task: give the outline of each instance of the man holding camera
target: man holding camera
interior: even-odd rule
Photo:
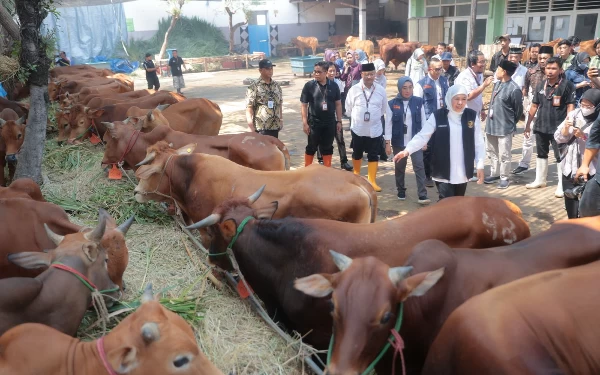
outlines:
[[[58,61],[57,59],[55,63],[57,66],[70,66],[70,59],[68,59],[65,52],[63,51],[61,51],[57,57],[58,57]]]
[[[586,182],[590,173],[590,166],[593,160],[597,159],[600,148],[600,116],[592,125],[587,142],[581,165],[577,171],[574,180],[578,181],[581,176]],[[587,183],[579,203],[579,213],[580,217],[588,217],[600,215],[600,174],[596,173],[594,177]],[[596,170],[600,169],[600,162],[596,161]]]

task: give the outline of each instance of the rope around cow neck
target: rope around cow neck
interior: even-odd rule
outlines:
[[[228,245],[227,248],[232,250],[232,248],[241,233],[246,225],[250,220],[255,218],[252,216],[248,216],[241,222],[236,231],[236,233]],[[227,254],[227,250],[224,252],[213,254],[209,253],[208,256],[216,256],[225,255]]]
[[[117,375],[108,361],[106,353],[104,347],[104,340],[105,336],[101,336],[96,342],[96,347],[98,351],[99,356],[104,367],[108,373],[110,375]]]
[[[389,338],[387,343],[374,360],[360,375],[368,375],[372,371],[389,349],[392,344],[396,338],[394,333],[398,333],[402,324],[403,314],[403,303],[400,303],[399,312],[395,326]],[[332,334],[327,354],[327,367],[330,364],[333,350],[335,334],[333,332]],[[403,374],[404,372],[404,362],[403,365]],[[395,361],[395,355],[394,357],[394,363]]]

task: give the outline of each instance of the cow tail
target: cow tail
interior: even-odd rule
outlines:
[[[365,178],[359,177],[360,181],[361,179],[360,187],[365,193],[369,199],[369,203],[371,210],[371,214],[370,223],[374,223],[376,219],[377,213],[377,195],[371,185]]]
[[[276,145],[276,146],[282,154],[284,158],[284,165],[285,169],[283,170],[290,170],[291,166],[290,156],[289,151],[283,142],[276,138],[272,137],[269,138],[273,138],[272,140],[274,145]]]

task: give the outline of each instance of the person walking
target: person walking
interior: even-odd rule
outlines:
[[[562,60],[562,69],[563,71],[567,70],[571,63],[574,57],[573,53],[572,45],[571,41],[567,39],[561,39],[557,45],[558,55]]]
[[[282,103],[282,90],[279,84],[272,79],[274,64],[268,59],[259,60],[259,69],[260,77],[249,86],[246,93],[246,118],[249,129],[253,132],[257,132],[264,135],[269,135],[278,138],[278,134],[283,128]]]
[[[493,87],[489,108],[489,115],[486,122],[486,137],[487,153],[491,163],[490,175],[484,179],[484,184],[491,184],[499,180],[497,188],[502,189],[508,189],[511,160],[512,138],[513,134],[516,130],[516,126],[523,112],[523,101],[521,87],[511,78],[515,73],[517,69],[517,64],[507,60],[503,60],[497,68],[495,74],[498,80]]]
[[[598,158],[598,153],[600,149],[600,119],[597,119],[593,124],[586,144],[582,162],[573,180],[579,180],[580,177],[587,182],[579,204],[579,211],[580,217],[600,216],[600,174],[596,172],[594,178],[590,178],[591,166],[594,159],[598,160],[596,163],[596,171],[600,171],[600,158]]]
[[[511,78],[519,87],[522,92],[525,82],[525,77],[528,71],[526,67],[521,64],[523,50],[521,46],[511,46],[509,50],[509,54],[508,61],[512,62],[516,64],[517,68]],[[493,82],[496,83],[496,81]]]
[[[347,153],[345,143],[343,132],[343,128],[341,126],[338,132],[336,127],[335,138],[340,158],[341,168],[347,171],[352,171],[353,167],[348,163]],[[341,94],[345,88],[345,83],[339,79],[339,72],[336,65],[332,63],[329,63],[328,68],[327,78],[331,81],[338,85]],[[319,163],[323,165],[322,157],[320,154],[320,148],[318,151],[319,159]],[[336,117],[336,121],[340,121],[343,119],[340,117]],[[344,104],[342,100],[342,104]]]
[[[529,48],[529,60],[525,62],[524,66],[528,69],[530,69],[535,68],[535,67],[538,63],[538,57],[540,52],[541,44],[537,43],[533,43]]]
[[[404,76],[397,81],[398,93],[396,97],[388,102],[388,104],[392,112],[392,117],[391,144],[394,154],[401,152],[409,142],[422,128],[423,124],[426,120],[426,116],[422,98],[417,97],[413,95],[413,85],[412,80],[408,77]],[[427,190],[425,184],[425,169],[423,159],[423,150],[417,150],[410,155],[417,183],[418,203],[423,205],[431,202],[427,195]],[[405,173],[408,158],[404,158],[395,163],[395,178],[398,200],[406,200]]]
[[[424,52],[421,48],[417,48],[412,54],[408,60],[406,64],[405,72],[405,76],[410,77],[413,82],[419,82],[426,75],[428,70],[428,66],[426,61]]]
[[[532,103],[524,132],[525,137],[531,136],[531,123],[536,113],[538,115],[533,128],[536,139],[537,148],[536,175],[535,181],[525,186],[528,190],[547,186],[548,156],[551,145],[557,161],[560,157],[555,139],[554,134],[560,123],[565,120],[567,113],[572,111],[575,106],[575,86],[563,77],[561,65],[562,60],[557,57],[551,57],[546,62],[545,70],[546,80],[537,87],[533,97]],[[562,182],[560,182],[555,193],[555,197],[563,197]],[[562,175],[560,164],[557,164],[558,176]]]
[[[376,176],[379,158],[379,138],[384,131],[380,119],[383,113],[385,116],[386,128],[390,130],[383,136],[386,141],[391,141],[391,111],[388,105],[385,89],[374,83],[375,77],[375,67],[373,63],[362,64],[361,81],[349,90],[346,100],[346,109],[351,118],[351,130],[353,146],[353,168],[356,175],[360,174],[363,154],[367,151],[368,163],[368,180],[376,191],[380,193],[381,189],[376,183]],[[391,146],[387,142],[386,147]]]
[[[152,54],[147,52],[145,55],[145,61],[143,62],[143,66],[146,72],[146,78],[147,84],[149,89],[159,90],[160,86],[159,77],[158,79],[157,71],[161,68],[155,67],[154,63],[151,58]]]
[[[351,87],[358,83],[361,79],[362,64],[356,63],[354,51],[348,50],[346,54],[346,61],[344,67],[340,76],[340,79],[345,82],[345,89],[342,95],[342,100],[343,112],[345,115],[346,111],[345,105],[347,94]]]
[[[469,52],[467,58],[467,69],[460,73],[455,82],[455,85],[460,85],[466,88],[468,93],[467,107],[475,111],[483,122],[486,117],[485,111],[483,109],[483,91],[492,83],[493,77],[488,77],[483,80],[483,73],[485,69],[486,62],[485,57],[482,52],[476,50]]]
[[[538,63],[526,73],[523,90],[525,114],[525,120],[527,123],[529,116],[529,111],[531,107],[531,102],[539,84],[545,80],[545,67],[546,61],[553,55],[553,48],[550,46],[541,46],[538,58]],[[524,172],[528,170],[533,152],[535,137],[527,136],[523,133],[522,156],[518,165],[511,173],[517,175],[523,174]],[[533,120],[537,119],[537,114],[536,114]]]
[[[503,60],[508,60],[509,51],[510,47],[510,40],[511,42],[510,36],[507,34],[498,37],[498,42],[501,46],[501,50],[495,53],[492,58],[490,65],[490,69],[493,73]]]
[[[581,99],[580,107],[569,113],[566,119],[559,126],[554,134],[555,140],[562,149],[561,151],[562,181],[563,189],[565,193],[564,197],[565,205],[569,219],[571,219],[579,217],[579,196],[573,194],[572,190],[579,184],[574,178],[578,169],[582,164],[582,158],[585,151],[586,141],[589,137],[592,125],[600,114],[600,89],[591,89],[585,92]],[[597,161],[597,155],[592,158],[586,178],[592,179],[596,173],[595,164]]]
[[[305,166],[311,165],[318,147],[320,148],[325,166],[331,167],[333,148],[333,141],[336,131],[341,131],[341,118],[342,112],[341,101],[341,97],[338,85],[326,78],[329,65],[326,61],[315,62],[313,74],[315,78],[305,84],[301,94],[300,100],[302,104],[301,110],[303,125],[303,130],[308,138],[308,142],[305,153]]]
[[[177,93],[182,94],[181,89],[185,87],[185,82],[183,78],[182,67],[185,68],[185,64],[182,58],[178,54],[177,50],[173,50],[173,57],[170,58],[168,64],[170,68],[173,81],[173,85],[177,92]]]
[[[433,137],[432,176],[437,186],[440,200],[452,196],[465,196],[467,183],[473,176],[473,161],[475,160],[477,171],[478,184],[482,184],[484,179],[484,159],[485,147],[479,117],[473,109],[466,108],[468,91],[463,85],[455,85],[449,88],[445,98],[446,106],[436,111],[428,119],[420,132],[407,144],[405,149],[394,156],[393,161],[397,162],[419,150]]]
[[[586,52],[578,52],[572,60],[571,64],[565,72],[565,78],[575,85],[576,91],[576,102],[578,106],[583,93],[590,89],[592,85],[591,80],[587,76],[588,67],[591,59],[589,54]]]
[[[440,60],[436,58],[432,58],[428,70],[428,75],[415,84],[414,91],[415,96],[423,98],[425,114],[427,119],[437,110],[445,106],[445,96],[449,87],[446,77],[442,76],[442,64]],[[434,183],[431,177],[431,143],[429,143],[423,153],[426,179],[424,184],[428,187],[433,187]]]
[[[453,86],[457,77],[460,73],[460,71],[455,65],[451,65],[452,61],[452,56],[450,52],[445,52],[441,55],[441,59],[443,71],[443,75],[448,81],[449,86]]]

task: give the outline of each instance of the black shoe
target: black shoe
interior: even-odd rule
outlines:
[[[405,191],[399,191],[397,195],[398,199],[399,200],[403,201],[407,198],[406,197]]]
[[[497,181],[501,179],[500,178],[499,176],[489,176],[484,178],[484,184],[492,184]]]
[[[318,159],[318,163],[322,165],[324,164],[323,159]]]
[[[353,171],[353,166],[352,166],[347,162],[341,164],[341,169],[343,169],[347,171]]]
[[[504,180],[500,180],[500,181],[497,186],[498,189],[505,189],[509,187],[509,183],[510,184],[508,179]]]
[[[435,186],[434,181],[430,178],[432,177],[427,177],[429,178],[426,178],[425,182],[425,186],[431,188]]]
[[[519,175],[523,173],[529,169],[530,168],[526,167],[518,166],[518,167],[514,169],[511,173],[517,175]]]
[[[426,205],[432,202],[431,201],[427,196],[423,196],[418,198],[418,203],[422,205]]]

